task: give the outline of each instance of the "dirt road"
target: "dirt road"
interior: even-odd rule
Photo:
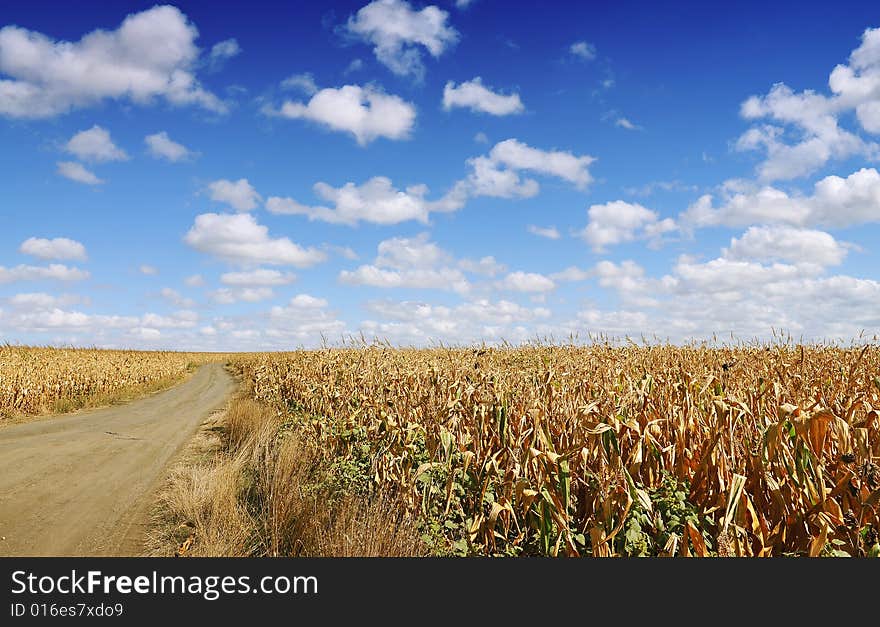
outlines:
[[[172,457],[187,442],[201,422],[213,411],[220,408],[233,388],[233,380],[219,364],[205,366],[183,383],[166,391],[121,406],[89,411],[0,429],[0,555],[48,556],[131,555],[139,552],[152,493]]]

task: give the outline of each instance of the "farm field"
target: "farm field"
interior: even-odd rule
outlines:
[[[172,385],[194,370],[198,365],[223,359],[223,357],[204,353],[134,351],[69,348],[29,347],[5,345],[0,347],[0,424],[6,419],[53,413],[61,413],[131,398]]]
[[[249,477],[251,489],[234,497],[242,510],[233,526],[244,544],[214,547],[222,553],[273,554],[383,554],[609,556],[856,556],[877,555],[880,524],[880,352],[874,347],[767,345],[728,348],[611,346],[402,350],[380,347],[234,356],[231,363],[243,374],[248,400],[238,400],[226,444],[231,455],[218,474]],[[372,529],[386,540],[358,547],[347,544],[357,529]],[[224,535],[207,522],[189,540]],[[311,530],[301,519],[319,511]]]
[[[221,360],[240,375],[241,386],[223,416],[204,426],[197,454],[174,468],[158,502],[149,552],[155,555],[746,556],[868,556],[880,554],[880,350],[875,346],[775,344],[729,347],[608,345],[396,349],[381,345],[278,353],[207,354],[5,348],[2,352],[2,408],[25,414],[90,403],[103,395],[169,384],[200,363]]]

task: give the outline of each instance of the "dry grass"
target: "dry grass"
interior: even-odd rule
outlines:
[[[0,345],[0,420],[52,413],[63,413],[86,407],[101,406],[128,399],[167,387],[179,381],[198,365],[211,361],[225,361],[226,357],[219,355],[192,353],[43,348]]]
[[[295,434],[281,430],[282,424],[277,414],[266,406],[247,399],[238,398],[231,402],[224,416],[204,425],[183,461],[173,470],[165,488],[159,495],[149,553],[158,556],[388,556],[425,554],[425,549],[414,526],[400,520],[400,509],[382,497],[375,505],[356,495],[331,494],[327,488],[327,461],[322,452],[300,440]]]
[[[250,396],[272,407],[294,441],[333,462],[333,480],[361,494],[394,494],[394,507],[372,513],[383,520],[415,520],[434,553],[501,555],[866,555],[880,552],[876,537],[880,528],[880,351],[875,347],[803,346],[783,344],[726,347],[600,346],[537,346],[524,348],[400,350],[378,347],[235,356],[233,361],[251,387]],[[287,487],[269,499],[294,497],[304,478],[280,474],[277,485]],[[342,531],[322,546],[354,554]],[[289,505],[279,508],[279,538],[285,537]],[[333,521],[334,529],[354,528],[341,516]],[[268,551],[299,551],[271,541]]]

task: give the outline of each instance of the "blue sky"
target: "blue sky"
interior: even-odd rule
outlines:
[[[775,328],[806,339],[845,339],[880,331],[880,284],[876,251],[880,232],[880,15],[865,3],[836,3],[832,21],[826,4],[744,3],[723,7],[699,3],[619,3],[603,7],[566,3],[441,2],[435,5],[395,0],[343,3],[229,3],[221,12],[213,2],[151,3],[6,3],[0,17],[0,341],[17,343],[234,350],[307,347],[360,335],[406,345],[599,336],[689,339],[770,337]]]

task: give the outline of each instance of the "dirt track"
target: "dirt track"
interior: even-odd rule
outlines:
[[[220,365],[207,365],[179,386],[121,406],[89,411],[0,429],[0,555],[48,556],[130,555],[139,554],[151,495],[168,463],[210,413],[220,408],[233,388],[233,380]]]

